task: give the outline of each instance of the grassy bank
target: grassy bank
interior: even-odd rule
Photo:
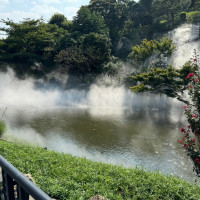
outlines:
[[[177,200],[196,200],[200,199],[200,187],[189,183],[172,176],[168,177],[158,172],[148,172],[137,168],[131,169],[100,163],[89,161],[83,158],[74,157],[68,154],[62,154],[51,151],[45,150],[42,148],[26,146],[18,144],[10,143],[4,141],[0,141],[0,154],[3,156],[22,172],[31,174],[39,187],[52,197],[59,199],[84,200],[94,195],[99,194],[111,200],[126,200],[130,199],[141,200],[168,200],[172,199]]]

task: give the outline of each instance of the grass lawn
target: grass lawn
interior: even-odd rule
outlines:
[[[67,154],[58,153],[53,151],[45,150],[39,147],[34,147],[0,141],[0,154],[4,157],[23,173],[30,173],[39,187],[45,191],[50,196],[62,200],[66,199],[75,200],[86,200],[95,195],[99,194],[111,200],[131,200],[129,199],[139,200],[196,200],[200,199],[200,186],[192,184],[175,177],[163,175],[159,172],[151,172],[135,168],[128,168],[90,161],[84,158],[80,158]]]

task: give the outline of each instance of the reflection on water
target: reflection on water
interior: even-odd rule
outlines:
[[[93,109],[92,107],[83,108],[67,107],[58,107],[46,110],[42,110],[35,108],[30,108],[23,110],[14,108],[8,111],[7,118],[10,125],[10,132],[12,136],[29,142],[42,145],[60,152],[70,153],[77,156],[85,157],[92,160],[100,161],[119,165],[123,165],[127,167],[142,166],[150,170],[159,170],[167,174],[173,174],[181,176],[188,180],[192,180],[194,177],[192,169],[192,164],[183,149],[179,146],[177,141],[180,136],[178,122],[184,120],[182,105],[173,101],[173,107],[170,99],[163,97],[147,96],[143,95],[142,102],[134,104],[129,108],[122,109],[97,107]]]

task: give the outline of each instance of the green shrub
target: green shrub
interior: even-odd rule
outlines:
[[[0,123],[0,137],[4,134],[6,130],[6,126],[5,122],[1,120]]]
[[[199,22],[200,20],[200,11],[194,11],[186,13],[187,17],[187,21],[191,23],[195,22]]]
[[[109,75],[110,76],[114,76],[118,74],[123,65],[123,62],[119,61],[111,61],[107,63],[103,68],[104,73]]]
[[[142,63],[143,62],[148,58],[149,58],[154,54],[156,53],[158,58],[161,59],[161,58],[170,56],[175,48],[175,46],[173,43],[171,39],[165,38],[163,38],[158,41],[156,40],[152,40],[148,41],[147,39],[143,39],[141,45],[137,45],[132,48],[132,52],[129,54],[128,58]]]

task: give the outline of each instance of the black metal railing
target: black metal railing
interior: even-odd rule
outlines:
[[[39,188],[32,182],[26,177],[3,157],[0,154],[0,165],[2,172],[2,181],[0,193],[0,200],[29,200],[29,196],[36,200],[51,200],[51,198],[43,191]]]

